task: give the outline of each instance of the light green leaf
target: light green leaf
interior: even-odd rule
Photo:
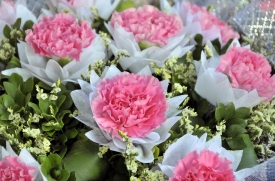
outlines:
[[[237,171],[245,168],[250,168],[258,164],[257,159],[258,159],[254,149],[254,147],[250,139],[249,135],[245,134],[241,134],[240,137],[242,137],[244,141],[247,146],[243,151],[243,155],[240,163],[237,169]]]
[[[128,0],[124,1],[120,1],[120,2],[117,7],[116,10],[117,12],[121,12],[127,9],[135,7],[135,5],[133,1],[134,0]]]

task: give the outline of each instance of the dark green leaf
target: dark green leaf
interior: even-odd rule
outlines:
[[[71,129],[67,130],[66,130],[65,134],[68,139],[70,139],[74,138],[78,135],[78,131],[74,128]]]
[[[234,119],[230,119],[229,121],[226,121],[226,125],[229,126],[235,124],[236,124],[244,128],[247,126],[247,120],[242,119],[238,118],[232,118]]]
[[[14,99],[15,95],[17,88],[15,85],[9,82],[4,82],[3,84],[7,94],[13,97]]]
[[[3,112],[5,113],[1,114],[1,118],[0,119],[3,120],[9,120],[9,117],[10,113],[8,112]]]
[[[236,110],[235,111],[234,118],[238,118],[245,119],[249,117],[250,115],[250,108],[242,107],[240,108],[239,108]]]
[[[6,24],[3,30],[3,32],[4,36],[8,39],[11,39],[11,34],[10,36],[11,28],[7,25]]]
[[[70,181],[76,181],[75,172],[71,172],[70,175],[69,179],[67,180]]]
[[[25,108],[30,101],[31,97],[31,93],[28,93],[25,97],[25,104],[24,106]]]
[[[201,100],[198,104],[197,112],[200,117],[202,117],[208,110],[209,106],[209,102],[205,99]]]
[[[52,87],[48,85],[43,82],[40,81],[38,84],[38,86],[42,88],[43,89],[48,90],[52,90]]]
[[[230,125],[226,130],[225,135],[229,137],[234,137],[242,133],[245,133],[246,131],[246,129],[239,125],[233,124],[235,125]]]
[[[25,95],[19,90],[17,90],[15,96],[15,100],[17,104],[23,107],[25,104]]]
[[[38,105],[31,102],[28,102],[28,106],[34,109],[35,113],[37,114],[41,114],[41,113],[40,109]]]
[[[23,26],[23,30],[25,33],[25,30],[30,29],[32,29],[33,23],[34,25],[33,21],[29,20],[28,21],[27,20]]]
[[[240,135],[240,137],[242,137],[245,142],[245,143],[247,146],[243,151],[243,155],[240,163],[237,169],[237,171],[245,168],[250,168],[258,164],[257,160],[257,156],[255,152],[254,147],[249,137],[249,135],[245,134]]]
[[[32,91],[34,87],[34,83],[32,78],[28,78],[30,79],[26,79],[28,80],[24,83],[22,85],[20,88],[21,88],[22,93],[26,94],[32,92]]]
[[[242,137],[235,137],[230,140],[227,140],[227,143],[232,150],[241,150],[246,148],[247,147],[245,143],[245,142]]]
[[[221,121],[225,114],[225,108],[223,107],[218,107],[217,109],[216,107],[215,114],[215,118],[217,121]]]
[[[14,24],[12,25],[13,29],[15,29],[19,30],[21,25],[21,18],[18,18]]]
[[[20,86],[18,85],[23,83],[23,79],[19,74],[15,73],[11,74],[11,76],[9,78],[9,82],[16,86],[16,87]]]
[[[200,34],[197,34],[194,38],[194,39],[197,43],[198,44],[202,44],[203,38],[204,37]]]
[[[224,46],[221,50],[220,55],[221,55],[225,54],[227,50],[231,44],[233,40],[234,39],[230,39],[227,43],[225,46],[224,44]]]
[[[231,119],[234,115],[235,111],[235,107],[233,103],[232,102],[228,104],[225,108],[224,119],[227,120]]]
[[[62,95],[58,96],[58,99],[56,101],[56,105],[58,108],[62,105],[66,98],[66,97],[67,96]]]

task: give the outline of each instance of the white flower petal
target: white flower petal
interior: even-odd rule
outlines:
[[[179,112],[180,114],[181,110],[178,110],[178,107],[188,95],[182,95],[178,96],[171,98],[167,100],[169,105],[169,107],[167,111],[166,112],[166,117],[170,118],[171,117],[176,116]]]
[[[86,94],[81,90],[74,90],[76,91],[72,91],[71,94],[72,99],[75,105],[79,111],[80,113],[76,118],[83,123],[88,126],[92,128],[94,128],[98,127],[96,123],[93,119],[93,115],[91,109],[88,95]]]
[[[16,19],[19,18],[21,18],[21,28],[22,28],[26,21],[30,20],[34,22],[35,23],[37,23],[37,19],[33,13],[25,6],[21,4],[17,4],[16,7]]]
[[[26,70],[19,68],[14,68],[12,69],[7,69],[1,72],[3,75],[9,76],[13,73],[16,73],[20,75],[23,79],[23,81],[26,81],[28,78],[33,77],[31,73],[30,73]]]
[[[104,70],[101,77],[107,78],[111,78],[121,73],[120,71],[116,66],[112,65],[111,66]]]
[[[143,163],[149,163],[153,162],[154,158],[154,156],[151,149],[153,148],[153,146],[149,144],[144,144],[142,145],[135,145],[135,148],[139,151],[139,155],[136,157],[135,158],[139,161]]]

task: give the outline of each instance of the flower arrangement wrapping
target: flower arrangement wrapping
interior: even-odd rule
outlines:
[[[225,6],[212,0],[203,2],[194,0],[154,1],[110,0],[46,0],[39,14],[35,14],[27,7],[36,1],[17,0],[2,0],[0,6],[0,180],[53,181],[84,181],[95,180],[118,181],[180,181],[184,180],[197,181],[221,181],[274,180],[275,126],[275,72],[273,56],[274,39],[257,33],[250,36],[246,29],[246,23],[240,30],[240,20],[251,17],[240,17],[252,7],[264,15],[272,22],[273,18],[274,2],[266,0],[246,1],[238,4],[237,12],[231,13],[232,5]],[[260,15],[253,12],[252,17]],[[258,32],[267,32],[261,28]],[[224,14],[217,14],[222,9]]]

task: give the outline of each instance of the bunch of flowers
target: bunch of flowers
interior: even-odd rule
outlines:
[[[274,112],[275,79],[273,68],[266,57],[248,44],[232,27],[212,13],[210,7],[201,7],[187,0],[176,0],[172,3],[165,0],[160,0],[158,7],[148,4],[136,6],[133,0],[124,1],[114,0],[46,0],[45,5],[37,18],[27,7],[25,0],[3,0],[0,4],[0,132],[0,180],[58,180],[82,181],[87,180],[130,181],[144,181],[151,180],[162,181],[199,180],[203,181],[216,180],[246,180],[253,171],[253,167],[269,158],[273,157],[275,149]]]

